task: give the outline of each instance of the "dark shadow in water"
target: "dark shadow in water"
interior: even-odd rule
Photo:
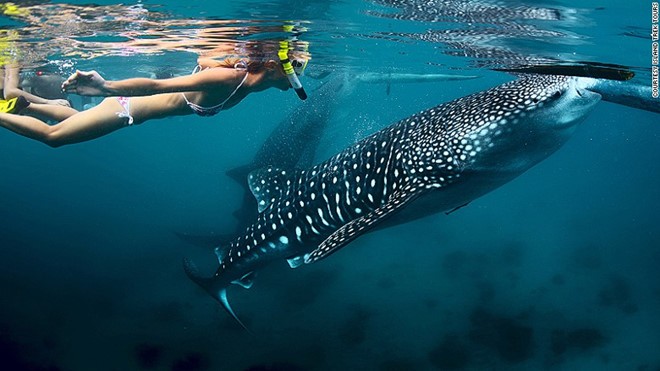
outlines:
[[[281,362],[276,363],[250,366],[243,371],[305,371],[305,369],[301,367],[291,363]]]
[[[560,356],[570,351],[581,352],[583,353],[595,348],[601,347],[606,343],[606,339],[600,330],[593,328],[582,328],[574,330],[553,330],[551,337],[551,347],[552,351],[555,356]]]
[[[431,350],[428,354],[429,360],[434,367],[439,370],[463,370],[468,366],[471,360],[470,350],[459,338],[457,335],[447,335],[440,344]]]
[[[565,280],[564,276],[558,273],[554,275],[553,274],[552,280],[551,280],[554,285],[558,286],[562,286],[565,284]]]
[[[479,308],[472,312],[470,316],[471,328],[469,332],[469,338],[473,345],[485,347],[495,352],[503,361],[511,363],[519,363],[529,359],[534,355],[534,331],[532,327],[524,325],[517,320],[513,318],[492,314],[483,309]]]
[[[344,345],[351,346],[361,345],[366,340],[369,321],[369,319],[372,315],[372,313],[361,307],[356,307],[346,322],[342,326],[339,332],[339,338]]]
[[[379,365],[378,370],[383,371],[401,371],[418,370],[423,368],[417,363],[413,360],[407,359],[390,359],[392,360],[387,360],[383,362]]]
[[[0,329],[0,366],[3,370],[22,371],[58,371],[62,370],[58,366],[38,364],[34,358],[34,352],[26,350],[24,346],[16,342],[12,335],[3,329]],[[29,360],[27,354],[30,354]]]
[[[573,262],[578,269],[591,270],[596,270],[601,268],[603,264],[602,259],[601,253],[601,249],[594,246],[583,246],[585,247],[578,248],[573,251],[572,258]]]
[[[478,297],[480,304],[485,305],[491,302],[495,298],[496,292],[495,288],[493,284],[489,282],[484,280],[479,280],[481,281],[476,282],[476,286],[478,294]]]
[[[134,350],[135,357],[138,365],[141,369],[149,370],[154,369],[160,366],[162,362],[163,352],[163,347],[159,345],[144,343],[137,345]]]
[[[623,277],[616,275],[611,275],[608,280],[598,293],[599,305],[603,307],[615,307],[627,314],[632,314],[637,312],[638,308],[636,304],[632,300],[632,295],[630,285]]]
[[[173,362],[171,369],[171,371],[197,371],[210,370],[211,368],[210,359],[206,354],[198,352],[192,352]]]

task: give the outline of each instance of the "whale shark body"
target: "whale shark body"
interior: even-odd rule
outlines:
[[[237,222],[237,230],[216,232],[209,234],[193,234],[186,232],[173,232],[181,239],[198,247],[213,248],[231,239],[254,221],[257,215],[256,203],[247,183],[248,173],[269,166],[275,166],[284,170],[313,166],[318,147],[334,113],[346,98],[350,96],[357,84],[385,84],[389,90],[390,85],[426,83],[474,79],[478,76],[447,74],[378,73],[363,72],[359,73],[344,70],[332,72],[327,80],[311,93],[308,99],[293,109],[272,131],[255,154],[249,163],[231,169],[225,173],[243,188],[241,204],[233,214]]]
[[[406,118],[367,137],[322,163],[304,170],[294,170],[269,167],[253,171],[248,177],[250,188],[258,203],[259,214],[254,222],[240,235],[228,244],[215,249],[219,264],[217,271],[210,277],[202,276],[191,261],[185,259],[184,267],[188,276],[215,297],[236,320],[242,324],[231,308],[227,299],[227,288],[232,282],[249,289],[256,271],[273,261],[286,259],[293,268],[325,258],[373,228],[403,223],[431,214],[456,209],[510,181],[553,153],[567,141],[576,127],[592,110],[602,96],[585,88],[594,84],[591,78],[542,75],[523,75],[518,79],[493,88],[445,103]]]

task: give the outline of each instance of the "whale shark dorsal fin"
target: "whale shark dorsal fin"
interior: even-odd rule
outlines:
[[[327,257],[352,241],[360,235],[403,207],[424,193],[424,188],[412,187],[407,187],[396,192],[388,199],[386,203],[359,218],[354,219],[340,228],[327,238],[313,251],[305,257],[305,264],[312,263]]]
[[[251,191],[257,201],[258,209],[260,213],[276,200],[280,198],[284,190],[288,189],[293,183],[298,181],[298,178],[302,175],[302,171],[296,170],[284,170],[274,167],[267,167],[252,171],[248,176],[248,184]]]
[[[284,180],[283,178],[286,174],[286,171],[272,167],[268,167],[251,171],[248,176],[248,183],[250,190],[256,199],[258,205],[258,209],[260,213],[264,210],[276,199],[281,196],[281,187]]]
[[[243,165],[231,169],[225,172],[226,175],[231,178],[238,183],[242,185],[245,179],[254,168],[253,166],[249,165]]]

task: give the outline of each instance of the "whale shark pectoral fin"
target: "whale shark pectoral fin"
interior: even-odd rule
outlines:
[[[188,258],[184,258],[183,263],[185,272],[190,279],[196,283],[222,304],[223,308],[227,311],[242,328],[251,333],[250,331],[237,316],[232,309],[227,298],[227,288],[218,284],[219,280],[215,276],[209,277],[204,277],[200,274],[196,265]]]
[[[233,284],[236,284],[241,286],[247,289],[251,288],[253,285],[253,280],[255,276],[255,272],[250,272],[248,273],[238,280],[232,281]]]
[[[409,188],[398,191],[389,198],[387,202],[369,213],[361,217],[351,221],[340,228],[327,238],[313,251],[305,257],[305,264],[312,263],[327,257],[349,243],[375,225],[386,218],[399,210],[418,197],[423,193],[422,189]]]
[[[290,268],[294,269],[300,267],[303,263],[304,265],[304,256],[298,256],[291,258],[287,259],[287,263],[289,264]]]

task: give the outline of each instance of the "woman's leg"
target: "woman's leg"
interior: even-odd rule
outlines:
[[[57,124],[51,126],[38,119],[32,117],[12,114],[0,113],[0,126],[23,136],[40,141],[50,146],[55,147],[91,140],[107,134],[126,126],[127,119],[117,116],[117,112],[122,112],[123,108],[115,98],[106,98],[102,103],[88,110],[77,113]]]
[[[80,112],[75,109],[70,107],[60,105],[42,104],[32,103],[28,106],[19,112],[23,115],[29,115],[44,120],[52,120],[60,122]]]

